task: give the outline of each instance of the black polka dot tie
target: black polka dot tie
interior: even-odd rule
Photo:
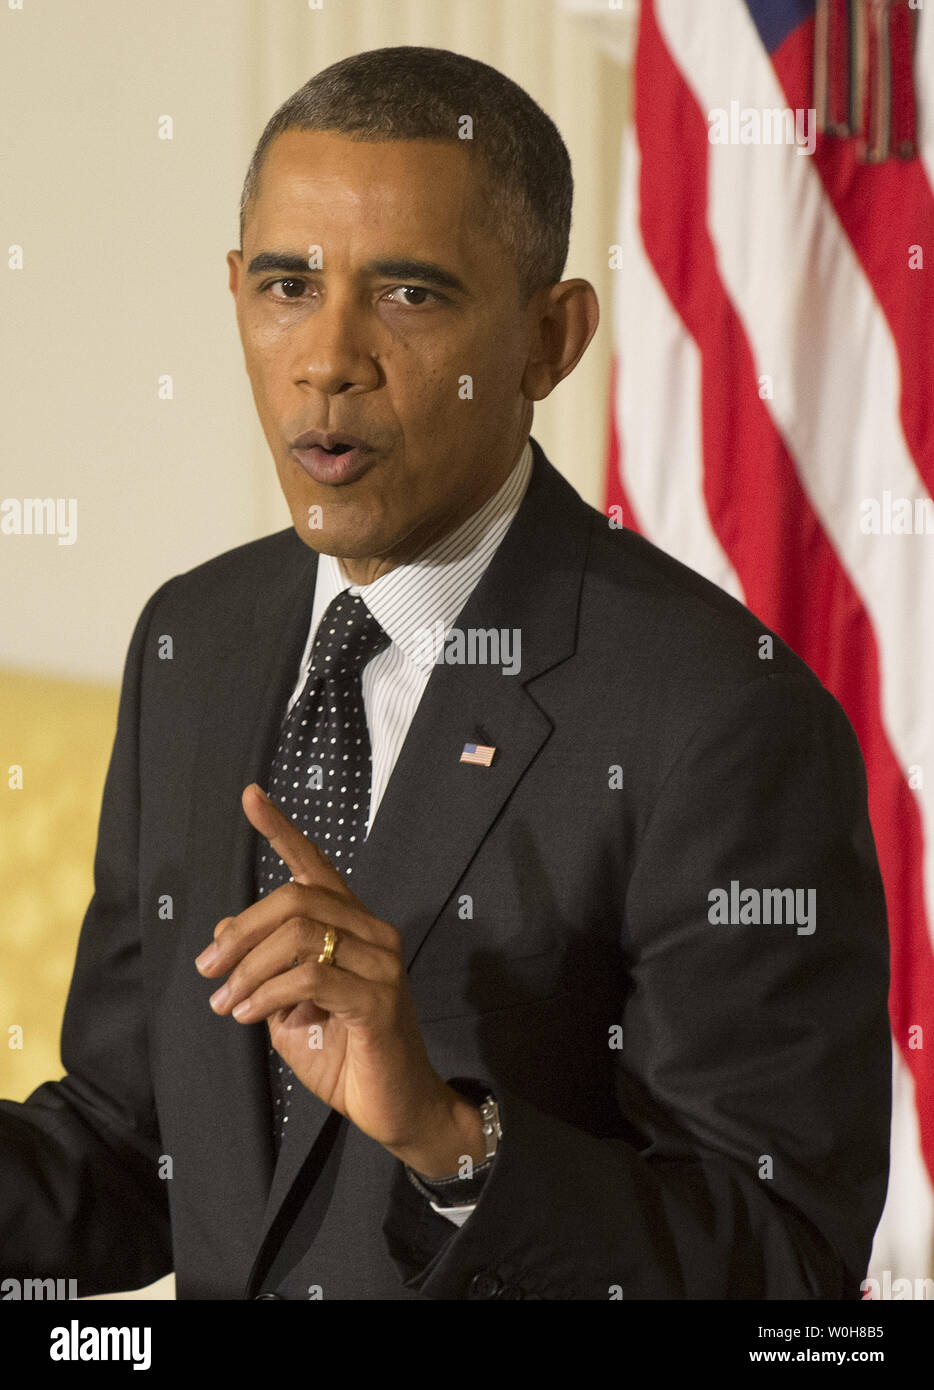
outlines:
[[[284,720],[270,771],[268,795],[310,840],[318,844],[344,878],[351,877],[353,856],[365,837],[371,794],[371,749],[362,693],[362,668],[391,641],[360,597],[344,591],[329,604],[315,636],[307,680],[300,696]],[[293,1090],[300,1084],[270,1043],[268,1050],[276,1153],[286,1133]],[[260,898],[290,880],[290,871],[262,837],[257,837],[256,884]]]

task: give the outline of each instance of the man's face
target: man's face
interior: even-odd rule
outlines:
[[[332,132],[288,131],[271,143],[245,227],[242,251],[229,254],[230,279],[252,392],[297,532],[314,549],[354,560],[369,559],[368,580],[410,557],[472,513],[504,481],[528,434],[532,408],[521,387],[531,339],[532,316],[520,307],[516,267],[510,253],[485,230],[482,169],[457,142],[414,141],[360,142]],[[312,430],[363,442],[341,455],[301,445],[300,437]]]

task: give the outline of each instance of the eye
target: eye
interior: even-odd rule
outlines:
[[[399,295],[412,296],[416,298],[406,298],[400,301],[409,307],[420,307],[428,301],[439,301],[441,297],[419,286],[400,285],[392,288],[389,295]]]
[[[306,286],[306,281],[296,278],[284,278],[269,283],[262,288],[272,291],[276,287],[282,287],[283,293],[273,293],[273,299],[295,299],[300,298]]]

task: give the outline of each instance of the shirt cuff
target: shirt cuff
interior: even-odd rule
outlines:
[[[441,1206],[431,1200],[430,1205],[436,1213],[459,1227],[463,1225],[474,1210],[476,1204],[474,1203],[457,1206]]]

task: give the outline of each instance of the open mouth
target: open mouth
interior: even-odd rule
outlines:
[[[324,484],[337,486],[353,482],[370,468],[375,460],[374,451],[363,441],[352,436],[342,437],[319,431],[310,431],[296,439],[292,446],[293,455],[307,475],[315,481]]]

